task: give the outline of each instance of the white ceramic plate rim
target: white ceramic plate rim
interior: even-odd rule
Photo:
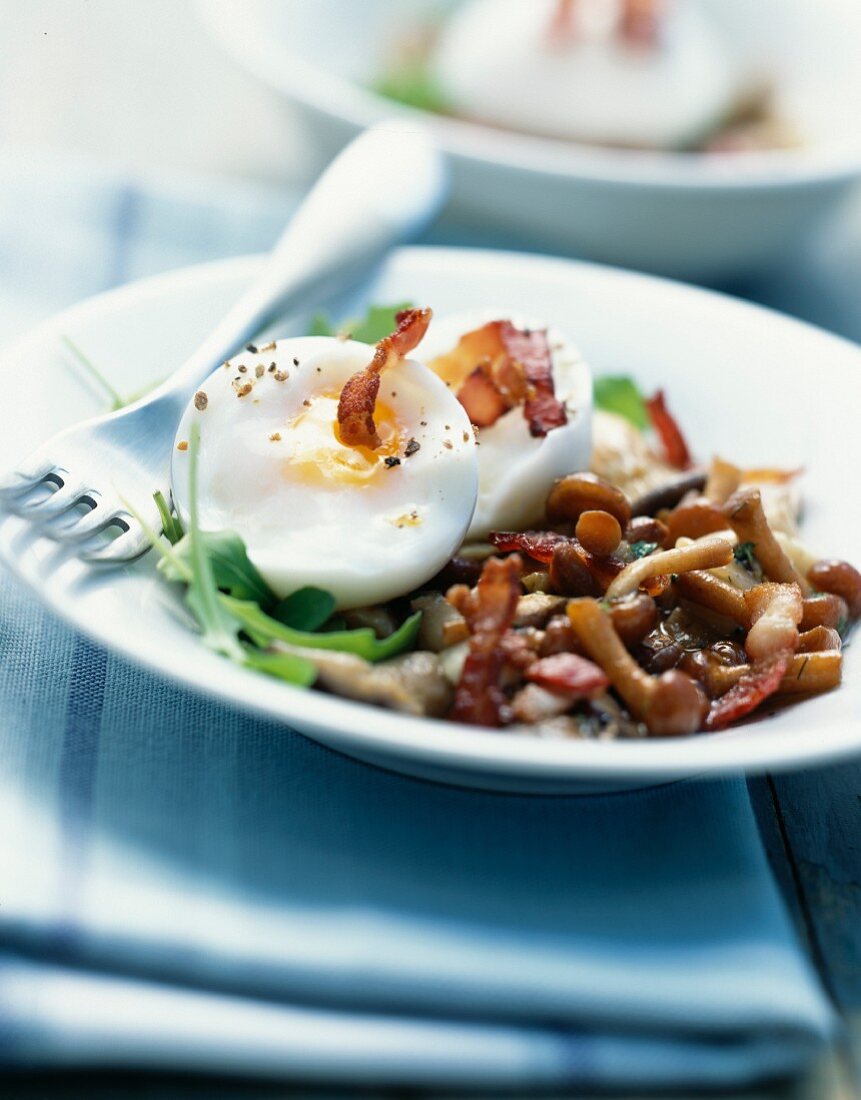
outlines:
[[[79,613],[77,602],[58,591],[36,593],[67,622],[104,646],[194,690],[290,724],[338,749],[389,761],[393,768],[417,760],[464,783],[464,775],[508,777],[514,782],[549,782],[561,788],[578,782],[607,781],[631,784],[691,776],[793,769],[861,752],[861,714],[789,737],[747,736],[743,727],[717,735],[673,740],[619,741],[547,741],[412,717],[308,691],[302,691],[234,666],[202,649],[191,649],[169,667],[163,667],[141,633],[107,621],[92,622]],[[463,249],[416,248],[400,250],[399,257],[406,265],[515,264],[522,272],[578,269],[594,278],[617,280],[626,293],[637,293],[637,285],[665,295],[670,310],[710,310],[719,316],[731,311],[747,311],[767,326],[781,325],[786,333],[832,345],[832,352],[856,358],[861,373],[861,350],[849,342],[769,310],[711,292],[640,274],[572,261],[510,253]],[[136,300],[181,293],[184,287],[213,285],[250,278],[261,261],[259,257],[247,257],[168,272],[92,298],[48,320],[3,354],[16,357],[33,340],[71,331],[115,309],[133,306]],[[30,583],[26,570],[0,546],[0,559],[26,583]]]
[[[658,188],[723,191],[727,190],[815,186],[827,181],[851,180],[861,173],[861,142],[852,148],[823,146],[703,157],[674,153],[641,153],[592,147],[493,129],[400,105],[312,62],[268,36],[254,18],[254,5],[230,0],[196,0],[200,18],[220,45],[253,76],[264,80],[285,95],[317,111],[342,120],[359,130],[391,117],[412,120],[429,128],[444,150],[467,159],[529,172],[615,184],[646,185]],[[859,14],[848,0],[821,0],[857,20]]]

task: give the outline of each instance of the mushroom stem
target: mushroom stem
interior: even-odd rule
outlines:
[[[799,634],[798,627],[803,615],[801,591],[796,584],[765,583],[745,592],[744,599],[749,610],[751,625],[745,643],[745,650],[752,661],[763,660],[778,652],[787,650],[794,651],[798,648]]]
[[[778,689],[778,695],[818,693],[833,689],[841,684],[842,674],[842,654],[834,649],[812,653],[799,653],[794,656],[791,664]]]
[[[703,495],[718,505],[723,504],[738,488],[742,480],[742,470],[733,464],[715,455],[712,462],[703,492]]]
[[[728,564],[733,558],[733,548],[727,540],[718,536],[709,536],[684,546],[652,554],[628,564],[611,583],[605,592],[608,599],[616,599],[636,591],[643,582],[651,577],[685,573],[694,570],[704,570]]]
[[[768,579],[775,582],[787,584],[797,584],[804,595],[809,595],[812,590],[807,580],[799,574],[778,542],[767,520],[763,508],[759,489],[740,489],[725,502],[724,511],[731,526],[738,536],[739,543],[753,542],[755,555]]]
[[[776,693],[780,695],[813,694],[839,687],[842,676],[842,654],[838,650],[830,649],[825,651],[795,653]],[[718,697],[722,696],[751,671],[751,664],[730,666],[717,666],[711,671],[709,687],[712,694]]]
[[[648,676],[627,651],[608,617],[593,598],[581,598],[568,602],[568,615],[573,628],[586,652],[603,670],[636,719],[645,723],[651,734],[667,736],[693,733],[700,728],[708,708],[708,702],[700,687],[689,677],[675,669],[656,677]]]
[[[820,625],[803,632],[799,636],[797,652],[802,653],[833,651],[842,651],[842,639],[836,629]]]
[[[674,585],[679,594],[685,598],[733,621],[746,630],[750,627],[750,612],[741,591],[707,571],[694,570],[677,576]]]

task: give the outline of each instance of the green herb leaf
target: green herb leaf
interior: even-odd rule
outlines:
[[[324,313],[316,313],[312,319],[307,334],[310,336],[316,336],[331,337],[336,335],[335,330]]]
[[[649,555],[658,549],[659,545],[658,543],[640,540],[630,544],[630,549],[633,555],[634,559],[639,559]]]
[[[378,94],[410,107],[435,113],[449,113],[450,106],[441,86],[427,66],[416,61],[408,66],[401,66],[377,81],[371,88]]]
[[[123,504],[141,526],[152,548],[160,557],[159,567],[162,562],[169,560],[173,563],[176,574],[175,579],[187,585],[191,583],[192,573],[188,563],[179,559],[171,545],[166,544],[162,538],[160,533],[152,528],[143,517],[127,499],[120,497]]]
[[[216,532],[199,532],[198,538],[204,548],[210,564],[216,587],[239,599],[255,601],[265,607],[271,607],[276,603],[277,597],[248,557],[244,542],[235,532],[224,530]],[[187,533],[175,546],[176,558],[185,563],[191,563],[192,541]],[[158,565],[168,580],[181,580],[182,576],[177,573],[175,559],[165,559]]]
[[[409,301],[390,305],[371,305],[363,318],[355,319],[339,324],[337,331],[324,314],[317,314],[312,320],[308,334],[312,336],[338,336],[342,338],[349,338],[364,343],[375,344],[393,331],[396,326],[395,318],[398,313],[413,306]]]
[[[163,533],[173,547],[183,538],[184,533],[181,522],[171,509],[161,491],[157,491],[152,495],[158,510],[162,525]],[[170,579],[182,579],[178,577]]]
[[[601,376],[594,379],[594,399],[596,407],[623,417],[628,420],[641,431],[645,431],[650,424],[643,396],[631,378],[624,376]]]
[[[752,573],[756,570],[758,564],[755,555],[755,543],[749,541],[739,544],[734,550],[734,559]]]
[[[310,631],[317,631],[329,620],[335,609],[336,599],[330,592],[311,586],[306,586],[294,592],[279,603],[273,612],[273,617],[283,624],[295,630]]]
[[[244,652],[238,641],[239,625],[216,585],[212,563],[205,542],[201,537],[197,512],[198,460],[200,433],[199,423],[192,424],[189,439],[189,531],[186,537],[189,541],[189,564],[191,571],[191,579],[186,596],[186,602],[200,624],[204,643],[210,648],[238,662],[243,664]]]
[[[251,646],[245,646],[244,664],[258,671],[296,686],[310,687],[317,678],[317,671],[312,661],[300,656],[281,652],[259,650]]]
[[[272,641],[280,641],[293,646],[348,652],[372,662],[377,662],[394,656],[410,648],[414,643],[421,622],[421,612],[417,612],[404,622],[398,630],[385,639],[378,639],[370,628],[320,633],[296,630],[267,615],[257,604],[223,595],[221,600],[255,644],[265,649]]]
[[[341,327],[346,328],[352,339],[369,344],[375,344],[394,331],[396,324],[396,315],[406,309],[411,308],[412,302],[403,302],[392,305],[373,305],[369,307],[365,316],[359,323]]]

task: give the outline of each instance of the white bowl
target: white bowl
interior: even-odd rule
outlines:
[[[369,300],[429,303],[442,316],[465,308],[510,307],[569,331],[596,372],[631,372],[648,390],[664,386],[698,454],[722,453],[749,465],[804,465],[808,512],[804,537],[815,550],[852,560],[861,558],[861,513],[857,498],[858,424],[861,411],[861,350],[809,326],[725,297],[644,276],[550,258],[452,249],[408,249],[394,255],[366,292]],[[231,664],[202,648],[155,569],[152,554],[132,567],[104,573],[89,571],[12,517],[0,520],[0,557],[61,615],[103,644],[191,688],[279,720],[341,751],[392,769],[466,785],[535,792],[645,785],[691,775],[797,768],[861,751],[861,646],[847,647],[843,688],[783,710],[773,717],[713,735],[639,741],[551,741],[411,717],[288,686]],[[147,280],[90,300],[58,316],[0,355],[0,380],[6,404],[0,441],[0,469],[5,469],[54,432],[101,409],[96,397],[74,374],[60,337],[69,336],[106,373],[120,392],[134,392],[189,354],[251,278],[259,261],[247,259],[194,268]],[[21,385],[21,364],[25,362],[27,385]]]
[[[502,233],[509,244],[552,250],[689,279],[714,279],[752,270],[777,260],[846,193],[861,172],[861,130],[856,121],[861,96],[861,5],[855,0],[685,0],[705,6],[730,37],[776,77],[784,110],[810,138],[799,150],[709,155],[608,150],[507,132],[399,107],[369,90],[395,33],[420,11],[439,9],[447,0],[198,0],[199,10],[221,45],[252,73],[304,110],[322,152],[330,153],[364,127],[395,114],[427,122],[451,160],[454,184],[451,217]]]

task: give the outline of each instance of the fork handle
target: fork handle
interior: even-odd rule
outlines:
[[[258,276],[184,366],[145,400],[184,408],[193,393],[212,370],[235,353],[277,317],[302,310],[357,285],[391,248],[415,235],[436,215],[448,190],[443,161],[425,132],[415,125],[392,121],[378,124],[358,137],[331,163],[296,211]]]

